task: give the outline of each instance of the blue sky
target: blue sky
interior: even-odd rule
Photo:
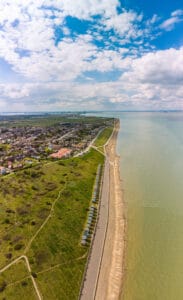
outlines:
[[[60,1],[52,0],[30,0],[22,1],[0,0],[0,111],[47,111],[88,110],[136,110],[183,109],[183,5],[182,0],[153,1],[141,0],[64,0]]]

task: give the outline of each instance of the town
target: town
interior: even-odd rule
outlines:
[[[5,175],[15,171],[32,165],[41,161],[59,159],[77,155],[89,146],[91,142],[103,128],[110,125],[112,119],[98,119],[94,120],[89,118],[74,116],[67,117],[69,118],[61,119],[55,118],[55,123],[53,122],[48,126],[43,126],[40,121],[40,125],[29,122],[29,121],[21,126],[15,122],[9,123],[9,126],[5,126],[6,124],[1,123],[0,130],[0,175]],[[40,119],[43,123],[44,118]]]

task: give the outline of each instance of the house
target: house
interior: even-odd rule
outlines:
[[[65,157],[69,157],[72,151],[71,149],[65,148],[61,148],[58,152],[51,154],[50,157],[55,158],[60,158],[58,159]]]

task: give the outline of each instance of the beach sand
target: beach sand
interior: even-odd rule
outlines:
[[[125,219],[123,198],[122,191],[122,185],[120,177],[120,172],[119,157],[116,153],[116,146],[118,133],[120,126],[119,120],[115,125],[114,131],[108,143],[105,147],[106,154],[109,160],[110,164],[110,185],[109,189],[110,193],[109,202],[109,211],[107,231],[105,241],[103,254],[99,274],[95,299],[98,300],[108,300],[119,299],[121,292],[123,277],[124,256],[125,246]]]

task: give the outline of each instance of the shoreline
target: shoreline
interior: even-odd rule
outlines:
[[[80,300],[116,300],[120,297],[122,290],[124,270],[125,240],[126,223],[125,214],[125,208],[122,195],[122,182],[120,176],[120,158],[116,153],[117,138],[120,126],[120,120],[115,120],[112,134],[104,146],[104,157],[105,155],[104,169],[100,199],[100,206],[96,225],[87,263],[84,274],[79,297]]]
[[[123,199],[122,187],[122,183],[120,175],[120,157],[116,154],[116,150],[117,138],[120,126],[119,119],[115,124],[113,132],[109,140],[105,146],[106,160],[109,159],[109,208],[108,223],[103,252],[101,262],[98,279],[95,298],[97,300],[113,300],[111,299],[118,300],[122,292],[123,279],[124,275],[124,267],[125,245],[126,219],[125,221],[125,207]]]

